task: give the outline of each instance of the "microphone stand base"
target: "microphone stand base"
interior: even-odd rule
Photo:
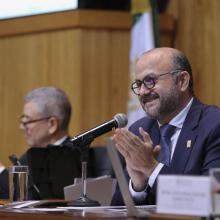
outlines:
[[[77,199],[69,202],[68,203],[67,205],[69,206],[82,207],[90,207],[101,206],[99,202],[94,200],[89,199],[87,196],[82,196]]]

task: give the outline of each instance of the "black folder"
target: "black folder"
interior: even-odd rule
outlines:
[[[81,164],[82,160],[87,161],[87,177],[97,177],[107,175],[114,177],[114,172],[109,158],[105,147],[100,147],[84,148],[64,146],[50,146],[46,148],[30,148],[27,152],[27,160],[30,172],[30,181],[32,186],[35,185],[39,189],[40,193],[40,198],[36,194],[36,190],[30,190],[30,194],[29,198],[34,199],[64,199],[64,187],[70,185],[74,184],[74,178],[81,178]]]
[[[42,148],[30,148],[27,152],[27,156],[28,164],[31,176],[31,181],[36,185],[39,190],[42,199],[46,199],[55,198],[60,199],[64,198],[63,187],[68,185],[73,184],[75,177],[81,177],[81,152],[77,148],[73,148],[61,146],[52,146],[54,147]]]

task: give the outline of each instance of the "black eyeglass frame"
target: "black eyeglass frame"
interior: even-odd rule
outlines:
[[[47,120],[52,117],[50,116],[42,118],[26,121],[26,122],[21,121],[21,118],[20,120],[20,124],[25,127],[29,124],[41,121],[46,120]]]
[[[149,75],[145,76],[143,80],[137,80],[131,84],[131,89],[134,93],[136,95],[140,95],[140,93],[135,91],[138,89],[140,91],[142,84],[146,87],[145,88],[149,89],[153,89],[158,81],[160,77],[165,75],[178,73],[179,72],[183,71],[185,70],[178,69],[176,70],[175,70],[168,72],[157,75],[154,76],[156,77],[150,77]],[[146,79],[151,80],[150,82],[145,82]],[[138,87],[137,82],[141,84]]]

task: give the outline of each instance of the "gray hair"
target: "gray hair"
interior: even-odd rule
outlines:
[[[30,102],[34,102],[37,106],[39,113],[46,117],[52,116],[56,117],[59,121],[60,129],[64,130],[68,129],[69,121],[70,123],[71,111],[71,105],[67,96],[63,90],[53,87],[42,87],[31,91],[24,97],[24,102],[26,103]]]

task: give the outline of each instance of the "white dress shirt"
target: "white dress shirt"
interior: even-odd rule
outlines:
[[[174,133],[171,138],[171,161],[174,153],[174,152],[183,124],[189,111],[193,101],[193,98],[192,98],[183,110],[170,121],[169,124],[175,126],[176,128],[175,132]],[[147,195],[146,190],[148,186],[152,187],[156,179],[159,174],[161,169],[163,168],[164,164],[160,163],[159,163],[150,176],[148,181],[148,185],[143,191],[139,192],[134,191],[133,186],[132,188],[131,179],[129,182],[129,189],[133,197],[139,201],[144,201]],[[159,126],[161,126],[159,122],[158,121]]]
[[[5,170],[5,166],[1,166],[0,169],[0,173],[1,173]]]

